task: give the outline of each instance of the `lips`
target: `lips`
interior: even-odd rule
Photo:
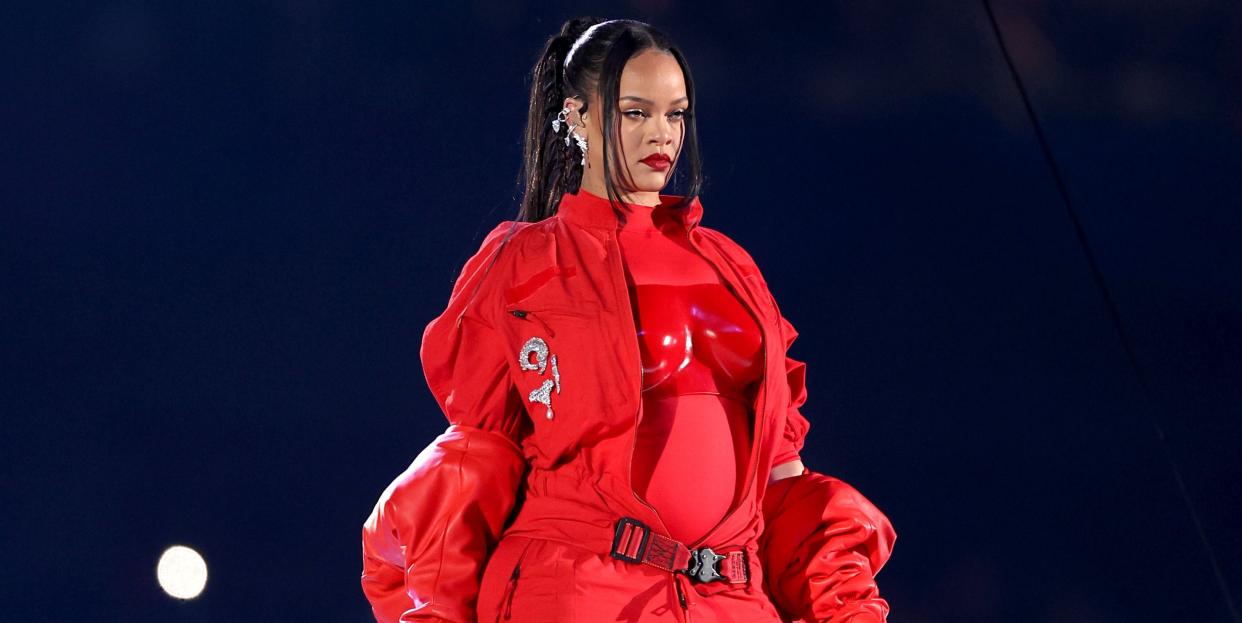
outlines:
[[[668,169],[671,165],[671,159],[667,154],[659,153],[654,153],[639,161],[654,169],[662,171]]]

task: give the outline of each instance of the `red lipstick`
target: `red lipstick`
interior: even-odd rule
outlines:
[[[667,154],[659,153],[654,153],[639,161],[656,170],[661,171],[667,170],[671,165],[671,159]]]

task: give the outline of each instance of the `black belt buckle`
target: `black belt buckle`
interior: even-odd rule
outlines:
[[[684,573],[701,583],[726,580],[727,578],[719,573],[718,563],[727,556],[718,554],[708,547],[705,547],[690,551],[690,564]]]
[[[613,558],[632,563],[642,564],[650,536],[650,528],[641,522],[629,517],[622,517],[618,522],[615,530],[611,554]],[[632,526],[636,527],[641,530],[642,536],[639,546],[636,551],[636,556],[631,557],[623,553],[619,550],[623,536],[625,535],[627,526]]]

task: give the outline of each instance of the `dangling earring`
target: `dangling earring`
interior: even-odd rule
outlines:
[[[588,146],[586,138],[574,133],[573,130],[579,126],[568,121],[569,108],[565,107],[559,112],[557,116],[552,122],[554,133],[559,133],[562,122],[567,125],[567,134],[564,139],[566,147],[571,145],[571,138],[576,141],[582,154],[581,164],[585,166],[588,162],[586,157]]]
[[[573,129],[578,126],[571,124],[569,127],[569,132],[565,139],[567,145],[569,145],[571,135],[576,142],[582,154],[581,163],[584,167],[587,163],[587,152],[588,146],[587,139],[579,134],[574,133]]]

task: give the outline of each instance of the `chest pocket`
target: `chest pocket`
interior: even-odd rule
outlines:
[[[583,305],[579,307],[542,305],[535,303],[526,302],[509,304],[505,305],[505,312],[510,316],[517,319],[530,321],[537,327],[547,333],[548,337],[556,338],[556,326],[565,328],[584,323],[598,322],[600,309],[598,305]]]
[[[627,375],[617,353],[628,352],[618,338],[618,319],[597,301],[583,297],[566,299],[559,284],[551,283],[521,299],[505,303],[502,331],[511,347],[511,376],[534,428],[532,438],[541,467],[550,467],[567,460],[585,445],[592,445],[623,430],[627,420],[619,406],[627,403],[627,393],[636,393],[636,387],[627,392]]]

